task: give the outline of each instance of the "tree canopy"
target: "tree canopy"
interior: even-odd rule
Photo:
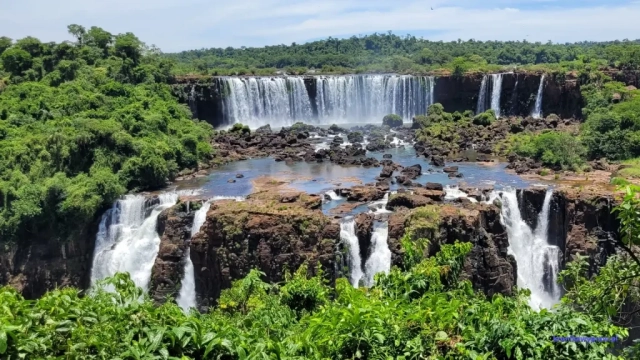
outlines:
[[[214,48],[187,51],[165,55],[178,62],[177,70],[179,74],[200,73],[225,75],[239,73],[271,74],[276,69],[289,68],[293,71],[304,71],[310,67],[324,72],[383,71],[408,72],[423,72],[445,69],[452,71],[456,69],[489,69],[507,65],[530,66],[537,65],[549,68],[566,67],[579,67],[589,64],[596,66],[608,66],[624,69],[637,69],[640,65],[640,41],[584,42],[560,44],[523,41],[490,41],[462,40],[447,42],[426,40],[409,35],[399,36],[389,32],[342,39],[331,38],[302,44],[278,45],[255,48]]]
[[[213,129],[206,123],[191,120],[190,111],[172,96],[167,81],[171,78],[172,62],[160,56],[131,33],[114,35],[96,26],[86,30],[80,25],[69,25],[69,32],[76,37],[77,42],[43,43],[32,36],[12,42],[9,38],[0,38],[0,236],[4,240],[31,238],[36,234],[58,237],[65,237],[92,219],[119,196],[129,190],[155,189],[164,186],[181,168],[197,168],[198,162],[211,158],[212,151],[209,141]]]

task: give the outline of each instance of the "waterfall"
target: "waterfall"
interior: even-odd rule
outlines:
[[[545,75],[543,74],[541,77],[539,86],[538,91],[536,97],[535,106],[533,111],[531,115],[534,118],[538,119],[542,118],[542,108],[543,92]]]
[[[282,77],[259,77],[243,78],[231,77],[219,78],[218,86],[223,88],[223,111],[226,124],[241,123],[246,124],[253,128],[268,124],[273,127],[288,126],[298,121],[319,125],[326,125],[334,123],[380,122],[385,115],[392,113],[402,116],[409,123],[413,116],[426,113],[428,107],[434,103],[434,95],[435,81],[434,77],[403,75],[346,75],[342,76],[315,76],[315,99],[310,98],[303,77],[296,76]]]
[[[275,127],[291,125],[297,121],[308,120],[312,116],[311,102],[302,77],[258,77],[242,78],[230,77],[222,79],[228,92],[223,100],[225,116],[227,124],[240,123],[256,128],[268,124]]]
[[[392,212],[388,210],[387,211],[386,206],[389,200],[389,193],[387,192],[381,200],[375,201],[370,203],[369,206],[369,213],[390,213]]]
[[[330,190],[326,192],[325,195],[328,196],[331,201],[340,200],[341,198],[334,190]]]
[[[478,100],[477,105],[476,114],[479,114],[485,111],[486,111],[487,93],[488,82],[487,81],[488,76],[484,74],[481,84]]]
[[[159,194],[157,199],[149,199],[141,195],[128,195],[118,201],[102,217],[96,239],[91,275],[92,286],[97,281],[109,276],[113,276],[117,272],[128,272],[135,284],[147,291],[151,273],[160,246],[160,237],[156,231],[157,217],[164,210],[176,204],[178,197],[177,192]]]
[[[185,312],[192,308],[196,307],[196,302],[195,279],[193,262],[190,257],[190,246],[188,246],[185,255],[185,266],[184,273],[179,294],[176,300],[177,303]],[[191,232],[191,237],[193,237],[200,229],[206,220],[206,216],[211,204],[211,201],[207,201],[195,212]]]
[[[502,90],[503,74],[492,74],[492,86],[491,105],[491,109],[495,111],[496,118],[499,118],[501,114],[500,105],[501,94]]]
[[[468,194],[460,190],[458,186],[445,185],[444,189],[445,195],[445,200],[454,200],[460,198],[465,198],[469,199],[469,201],[473,203],[477,202],[477,199],[468,196]]]
[[[177,304],[186,312],[191,308],[195,308],[197,305],[196,301],[195,276],[193,263],[190,257],[190,245],[185,254],[185,263],[184,276],[181,282],[181,286],[179,294],[176,300]],[[191,238],[200,231],[200,229],[205,222],[207,214],[212,202],[218,200],[229,199],[243,202],[244,198],[238,197],[217,196],[203,203],[201,208],[195,212],[191,230]]]
[[[351,284],[355,287],[358,287],[359,283],[363,276],[362,267],[362,262],[360,254],[359,242],[355,230],[355,222],[354,218],[347,218],[341,224],[341,230],[340,235],[341,239],[348,247],[349,252],[348,263],[350,271],[349,279]]]
[[[552,191],[548,190],[545,196],[542,210],[539,215],[536,229],[532,230],[522,219],[518,204],[518,197],[515,189],[509,189],[501,192],[500,198],[502,202],[501,219],[506,228],[509,241],[509,253],[513,255],[517,261],[518,283],[519,288],[528,288],[531,292],[530,306],[535,309],[550,308],[559,301],[561,294],[557,281],[557,275],[560,270],[560,260],[561,252],[558,247],[549,244],[548,237],[549,212],[552,195]]]
[[[371,240],[371,253],[365,264],[365,282],[366,286],[372,286],[374,283],[374,278],[375,274],[382,272],[388,273],[391,267],[391,252],[388,246],[387,240],[388,236],[388,222],[374,222],[374,231]]]

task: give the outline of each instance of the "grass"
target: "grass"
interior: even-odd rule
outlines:
[[[640,158],[636,158],[623,161],[622,165],[626,167],[618,171],[618,176],[624,178],[640,178]]]

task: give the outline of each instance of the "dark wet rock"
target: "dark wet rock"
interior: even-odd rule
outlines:
[[[261,134],[268,135],[269,135],[273,133],[271,128],[269,124],[262,126],[255,130],[254,133],[254,134],[263,135]]]
[[[378,188],[373,186],[355,186],[348,189],[339,189],[338,192],[341,196],[347,197],[347,201],[369,202],[379,200],[383,198],[385,194],[385,192]]]
[[[244,178],[244,175],[240,173],[238,173],[237,175],[236,173],[236,178]]]
[[[422,174],[422,168],[420,164],[416,164],[405,168],[401,170],[401,173],[408,178],[412,180],[417,178],[418,177]]]
[[[382,178],[388,178],[392,176],[394,171],[394,169],[392,166],[386,165],[388,166],[384,166],[379,176]]]
[[[448,166],[443,168],[443,172],[448,173],[454,173],[458,172],[458,166]]]
[[[448,172],[448,177],[451,178],[462,178],[463,176],[463,174],[456,172],[450,172],[449,174]]]
[[[425,188],[429,190],[436,190],[443,191],[443,189],[444,189],[442,184],[438,183],[427,182],[425,185]]]
[[[348,141],[352,143],[360,143],[364,142],[364,137],[362,133],[357,131],[355,132],[350,132],[347,136]]]
[[[405,186],[412,186],[413,184],[410,177],[409,177],[405,175],[399,175],[395,177],[396,179],[397,184]]]
[[[149,294],[154,300],[158,304],[164,303],[168,297],[176,298],[180,291],[181,281],[184,276],[184,271],[187,252],[191,235],[191,229],[193,222],[194,211],[187,213],[183,202],[165,210],[158,216],[157,231],[161,236],[158,254],[153,266],[149,286]]]
[[[430,164],[437,167],[443,167],[445,164],[444,158],[439,156],[433,156],[431,159]]]
[[[429,204],[433,204],[435,201],[428,197],[420,195],[408,193],[398,193],[390,196],[386,208],[389,210],[394,210],[401,207],[411,209],[424,206]]]
[[[231,183],[236,183],[236,180],[234,179],[230,179],[226,182]]]
[[[383,157],[383,159],[390,159],[392,158],[392,154],[384,154]]]
[[[355,227],[355,232],[358,239],[361,259],[366,259],[369,257],[371,249],[371,240],[373,232],[373,227],[374,215],[367,213],[361,213],[356,215],[354,219]],[[361,264],[364,265],[364,260]]]
[[[445,201],[444,200],[445,194],[442,188],[440,189],[425,189],[418,187],[417,187],[413,189],[415,195],[423,196],[429,198],[434,201],[439,202]]]

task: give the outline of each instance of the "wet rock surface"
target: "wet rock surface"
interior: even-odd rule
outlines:
[[[168,297],[175,298],[178,296],[181,286],[181,282],[184,276],[185,258],[191,236],[191,228],[193,223],[194,211],[187,212],[185,203],[178,203],[178,204],[164,211],[158,216],[157,231],[161,236],[158,254],[152,269],[149,289],[149,293],[156,303],[163,303]]]

